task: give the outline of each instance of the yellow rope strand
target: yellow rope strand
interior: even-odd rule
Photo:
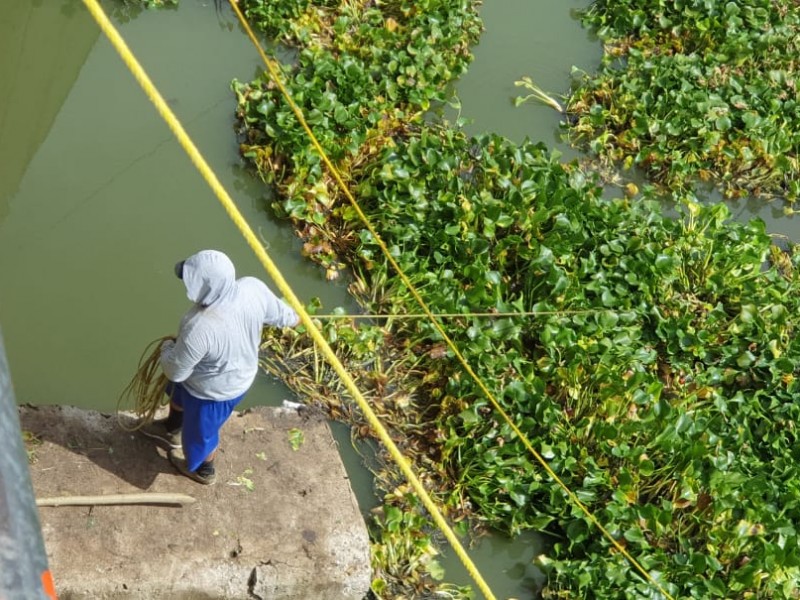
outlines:
[[[399,450],[321,333],[255,234],[161,95],[96,0],[83,0],[85,5],[157,110],[169,127],[191,160],[213,191],[286,300],[299,315],[304,326],[360,407],[365,417],[405,476],[436,524],[447,539],[477,586],[488,600],[496,600],[494,595],[436,505],[411,468],[408,460]]]
[[[584,314],[600,313],[608,311],[591,309],[593,310],[553,311],[533,311],[511,312],[480,312],[458,313],[435,313],[434,316],[441,318],[467,318],[471,317],[492,318],[510,318],[528,316]],[[429,318],[429,315],[425,313],[385,314],[334,314],[311,314],[312,318],[321,319],[407,319]]]
[[[429,308],[413,284],[401,268],[359,205],[337,169],[330,160],[305,119],[301,110],[293,100],[273,62],[267,55],[242,13],[235,0],[228,0],[247,34],[257,49],[275,84],[279,89],[326,166],[355,211],[407,288],[467,372],[479,387],[489,401],[547,473],[565,492],[573,502],[627,560],[668,600],[675,600],[664,589],[609,532],[552,469],[502,407],[484,383],[473,370]]]

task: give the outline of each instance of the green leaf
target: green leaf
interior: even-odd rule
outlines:
[[[736,361],[738,366],[741,368],[745,368],[749,367],[754,363],[756,359],[754,355],[751,352],[747,351],[741,354],[740,354]]]
[[[304,435],[303,431],[297,428],[291,428],[288,433],[288,439],[292,450],[296,451],[300,449],[304,442]]]
[[[675,263],[675,258],[668,255],[663,254],[659,254],[656,258],[655,263],[655,267],[658,272],[663,273],[667,272],[672,269],[672,268]]]
[[[634,527],[627,529],[624,533],[625,539],[632,542],[636,542],[640,543],[645,542],[645,538],[640,528],[638,527]]]
[[[434,580],[439,581],[444,580],[445,574],[445,570],[439,562],[435,560],[431,560],[426,563],[426,566],[430,575]]]
[[[655,467],[653,461],[649,460],[644,460],[640,461],[639,465],[639,469],[640,473],[644,476],[650,476],[654,473]]]

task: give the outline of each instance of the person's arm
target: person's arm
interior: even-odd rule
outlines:
[[[191,336],[179,335],[175,341],[167,340],[162,345],[160,359],[162,370],[169,380],[173,382],[181,382],[186,380],[192,373],[195,367],[203,357],[205,353]]]
[[[301,323],[299,315],[287,304],[276,296],[270,290],[269,295],[272,296],[268,299],[266,316],[264,320],[264,324],[278,327],[296,327]]]
[[[278,327],[297,327],[300,323],[300,319],[297,313],[286,303],[275,295],[264,282],[250,277],[248,284],[256,285],[260,290],[261,301],[264,312],[263,324]]]

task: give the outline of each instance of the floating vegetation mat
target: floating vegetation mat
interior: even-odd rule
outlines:
[[[792,203],[800,197],[800,108],[798,104],[798,68],[800,64],[800,4],[790,0],[606,0],[594,2],[584,16],[584,23],[596,30],[606,49],[600,72],[584,76],[569,100],[570,137],[607,162],[643,169],[651,179],[669,190],[685,189],[705,181],[720,188],[727,197],[747,195],[784,198]]]
[[[649,203],[602,200],[599,189],[572,166],[560,165],[542,146],[512,144],[496,136],[471,139],[444,129],[426,128],[395,141],[374,164],[352,174],[358,181],[359,197],[382,236],[434,312],[538,310],[563,313],[521,318],[462,318],[445,322],[446,330],[513,419],[564,481],[624,546],[676,597],[792,597],[798,590],[796,523],[800,515],[796,488],[797,384],[794,373],[800,353],[795,337],[800,312],[796,254],[776,250],[760,222],[742,224],[731,221],[724,205],[705,207],[686,201],[680,220],[666,219]],[[455,518],[515,533],[531,529],[548,534],[555,543],[539,564],[549,576],[545,597],[644,598],[654,594],[540,467],[457,364],[428,322],[398,318],[391,323],[329,322],[326,334],[405,450]],[[339,259],[355,268],[354,289],[367,312],[381,314],[412,312],[415,305],[357,221],[331,221],[334,230],[353,232]],[[309,360],[314,350],[304,349],[306,366],[300,353],[290,351],[283,377],[310,399],[329,404],[335,415],[353,411],[331,377]],[[387,506],[413,509],[407,492],[386,493]],[[385,577],[380,584],[398,595],[404,588]],[[303,388],[291,379],[305,369]],[[425,186],[415,199],[413,186]]]
[[[796,597],[799,592],[797,418],[795,366],[800,356],[795,334],[800,316],[796,253],[775,252],[761,222],[733,223],[724,206],[703,207],[679,196],[680,218],[666,219],[654,203],[603,199],[595,178],[534,143],[515,144],[496,136],[469,138],[459,131],[426,123],[419,116],[466,63],[468,5],[453,2],[267,3],[251,1],[244,6],[266,31],[298,48],[297,63],[283,68],[291,92],[395,259],[435,313],[543,310],[541,317],[451,319],[443,324],[472,367],[551,466],[606,528],[676,598]],[[544,597],[653,598],[657,595],[549,478],[454,359],[437,332],[426,320],[327,321],[326,335],[426,482],[464,532],[482,524],[510,533],[537,530],[552,538],[552,548],[539,562],[548,575]],[[350,205],[343,198],[273,85],[263,79],[235,85],[243,154],[278,193],[275,209],[294,222],[307,256],[326,267],[331,278],[346,266],[354,278],[351,288],[367,313],[403,315],[419,309]],[[433,536],[408,489],[389,469],[379,477],[386,503],[374,529],[375,593],[384,598],[416,597],[442,589],[431,543]],[[313,349],[297,339],[281,354],[285,343],[270,342],[270,367],[303,395],[352,421],[363,435],[370,434]],[[716,168],[732,191],[743,185],[744,170],[721,164],[712,147],[736,131],[731,104],[708,125],[709,145],[697,147],[709,172]],[[763,163],[761,188],[790,193],[792,152],[783,152],[770,169]],[[659,12],[629,7],[638,22]],[[779,83],[768,77],[760,83],[779,95]],[[602,109],[588,108],[579,125]],[[466,591],[446,589],[454,597],[465,597]],[[631,96],[646,97],[644,89],[633,88]],[[688,128],[679,141],[694,139]],[[678,173],[668,166],[652,172]]]

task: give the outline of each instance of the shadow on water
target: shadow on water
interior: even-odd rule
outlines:
[[[353,489],[357,496],[359,507],[365,520],[369,523],[372,518],[371,514],[373,510],[381,505],[374,488],[374,479],[370,470],[378,467],[376,456],[375,442],[368,440],[353,440],[351,436],[351,428],[343,423],[333,421],[329,423],[341,457]]]
[[[533,562],[540,554],[546,554],[547,546],[541,536],[534,532],[525,532],[512,539],[499,531],[477,540],[472,547],[468,548],[468,554],[477,566],[493,593],[497,598],[526,600],[539,597],[546,578],[544,574]],[[445,580],[464,584],[471,583],[467,570],[448,547],[443,552],[445,568]]]

